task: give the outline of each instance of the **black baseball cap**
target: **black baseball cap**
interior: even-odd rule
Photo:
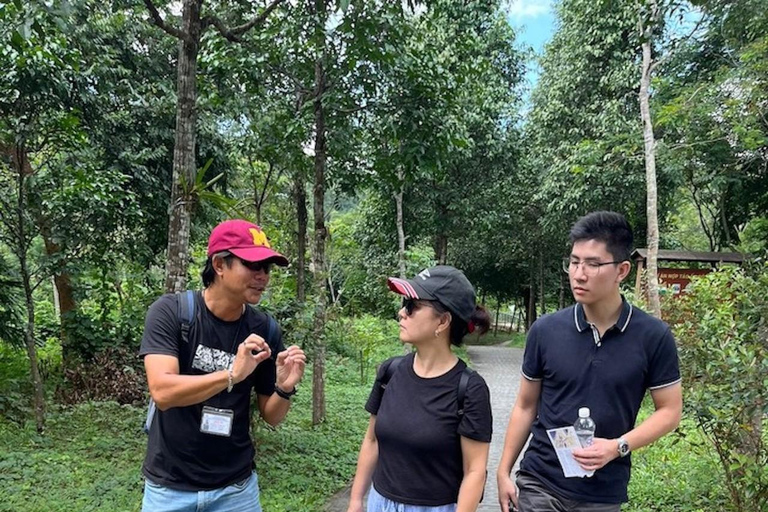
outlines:
[[[468,324],[470,323],[472,315],[476,311],[475,291],[472,285],[462,271],[451,266],[442,265],[425,269],[413,278],[408,280],[392,277],[387,280],[389,288],[393,291],[410,299],[423,300],[432,300],[440,302],[452,313]]]

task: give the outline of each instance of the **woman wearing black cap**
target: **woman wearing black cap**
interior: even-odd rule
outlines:
[[[366,407],[371,417],[360,451],[348,512],[363,512],[363,496],[369,490],[367,512],[474,512],[482,498],[492,426],[489,392],[485,381],[451,351],[451,344],[460,345],[464,336],[476,329],[486,333],[490,323],[487,311],[475,305],[475,290],[461,271],[449,266],[437,266],[423,271],[411,280],[391,278],[387,281],[391,290],[404,296],[403,306],[399,312],[401,341],[413,344],[415,351],[407,356],[390,359],[381,365]]]

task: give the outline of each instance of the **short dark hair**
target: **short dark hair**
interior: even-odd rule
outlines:
[[[451,312],[451,317],[450,332],[449,336],[451,344],[457,346],[461,346],[463,339],[469,332],[469,328],[468,323],[464,321],[456,314]],[[479,331],[483,335],[490,329],[490,317],[486,310],[481,306],[477,306],[472,315],[471,320],[474,325],[474,329]],[[433,308],[438,315],[451,311],[439,301],[430,301]]]
[[[582,217],[571,227],[569,239],[572,245],[578,242],[592,240],[605,243],[607,251],[612,255],[615,261],[624,261],[629,260],[633,244],[633,235],[631,227],[623,215],[608,211],[596,211]]]
[[[232,261],[234,255],[228,251],[221,251],[208,257],[201,273],[203,287],[206,288],[213,284],[215,280],[216,274],[212,264],[213,259],[217,257],[223,258],[227,267],[231,267]]]

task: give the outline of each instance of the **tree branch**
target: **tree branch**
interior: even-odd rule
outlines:
[[[675,53],[681,44],[691,38],[698,30],[702,24],[706,17],[707,16],[702,15],[696,24],[690,32],[690,33],[685,36],[678,39],[673,42],[673,47],[668,50],[665,55],[664,55],[651,65],[650,72],[654,73],[655,69],[666,61],[669,57]]]
[[[149,11],[152,18],[152,23],[156,26],[172,36],[190,43],[194,43],[191,39],[190,35],[176,27],[166,24],[162,17],[153,3],[152,0],[144,0],[145,5]]]
[[[239,43],[242,41],[240,36],[255,26],[264,22],[271,13],[283,0],[274,0],[271,4],[267,6],[263,12],[246,23],[242,25],[234,27],[230,29],[226,27],[222,21],[217,16],[206,16],[202,21],[203,30],[212,24],[224,38],[231,42]]]

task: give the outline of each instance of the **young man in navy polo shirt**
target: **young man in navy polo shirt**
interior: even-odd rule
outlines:
[[[621,503],[626,502],[632,451],[652,443],[675,428],[681,419],[682,393],[675,341],[668,325],[625,302],[618,289],[630,270],[629,258],[633,240],[631,228],[623,216],[612,212],[594,212],[578,220],[569,233],[573,249],[563,265],[568,274],[576,305],[542,317],[532,327],[527,338],[519,393],[511,414],[497,477],[501,511],[507,512],[516,508],[523,512],[564,511],[619,512]],[[583,469],[595,472],[590,478],[565,478],[554,449],[547,436],[547,429],[569,426],[576,421],[579,407],[589,407],[596,426],[594,443],[590,447],[574,450],[574,458]],[[646,390],[650,390],[656,411],[636,427],[636,417]],[[517,476],[518,491],[509,474],[528,438],[532,434]]]

